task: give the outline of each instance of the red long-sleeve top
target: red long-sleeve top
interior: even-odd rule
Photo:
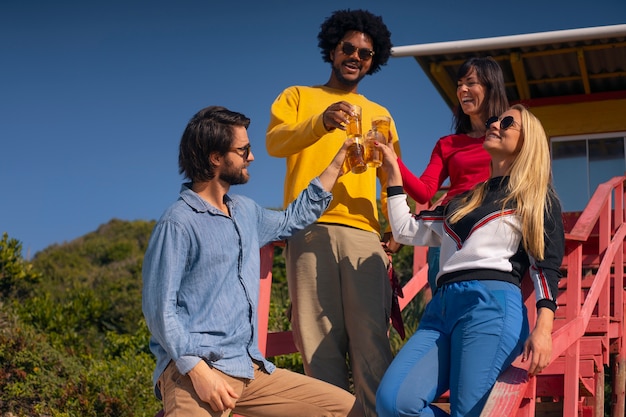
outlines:
[[[484,137],[473,138],[465,134],[453,134],[439,138],[432,152],[430,160],[422,175],[418,178],[406,167],[402,161],[398,158],[405,192],[417,202],[423,204],[429,202],[435,195],[446,179],[450,177],[450,185],[446,198],[441,202],[443,206],[453,197],[472,188],[475,184],[487,180],[490,175],[490,156],[483,148]]]

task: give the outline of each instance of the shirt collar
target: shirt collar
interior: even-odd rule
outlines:
[[[215,207],[202,198],[196,193],[191,189],[192,184],[193,183],[190,182],[182,184],[180,191],[180,198],[195,211],[200,213],[204,212],[208,212],[213,214],[217,214],[224,215],[224,213],[220,210]],[[224,197],[225,202],[229,207],[232,214],[232,209],[234,205],[234,201],[226,194]]]

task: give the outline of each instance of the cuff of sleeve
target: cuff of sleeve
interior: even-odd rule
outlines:
[[[547,308],[555,312],[557,308],[557,306],[555,302],[551,300],[547,299],[544,299],[537,301],[536,306],[537,309],[542,308]]]
[[[183,375],[185,375],[199,363],[202,359],[197,356],[181,356],[176,362],[176,366],[179,372]]]
[[[315,119],[314,120],[313,131],[317,136],[321,138],[323,136],[329,133],[330,131],[326,129],[324,125],[323,118],[323,113],[322,113]],[[331,129],[331,131],[333,130],[335,129]]]
[[[331,192],[327,191],[323,188],[321,183],[319,177],[315,177],[310,183],[309,190],[309,196],[314,200],[321,200],[332,196]]]
[[[404,191],[402,186],[391,186],[387,188],[387,196],[390,197],[396,195],[404,194]]]

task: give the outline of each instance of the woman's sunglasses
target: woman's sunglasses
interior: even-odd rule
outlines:
[[[487,120],[485,125],[488,130],[492,124],[498,121],[500,121],[500,129],[505,130],[517,123],[514,118],[513,116],[506,116],[500,120],[498,116],[492,116]]]
[[[374,51],[368,48],[359,48],[355,46],[351,43],[346,41],[341,41],[339,44],[343,53],[348,56],[352,55],[356,51],[358,55],[361,60],[368,60],[372,58],[374,54]]]

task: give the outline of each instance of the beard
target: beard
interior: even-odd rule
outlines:
[[[243,168],[238,169],[234,167],[232,162],[226,160],[226,165],[227,171],[219,173],[219,179],[231,185],[236,185],[243,184],[247,183],[249,179],[249,175],[243,172]]]
[[[352,87],[358,85],[359,82],[364,78],[366,74],[362,74],[360,75],[355,79],[348,79],[343,76],[340,65],[339,66],[333,65],[332,67],[332,71],[335,77],[341,84]]]

